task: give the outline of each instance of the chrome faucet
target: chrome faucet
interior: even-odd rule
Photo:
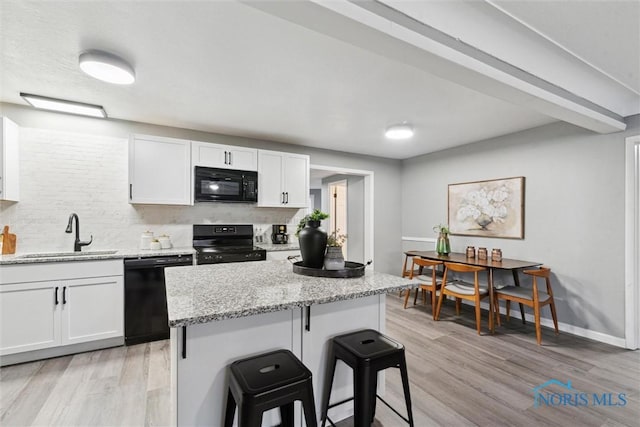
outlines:
[[[76,213],[72,213],[69,217],[68,225],[65,231],[67,233],[72,233],[73,220],[75,217],[76,225],[76,233],[74,245],[74,251],[80,253],[82,246],[87,246],[91,244],[93,236],[91,234],[90,240],[86,242],[81,241],[79,235],[80,237],[80,227],[78,215]]]

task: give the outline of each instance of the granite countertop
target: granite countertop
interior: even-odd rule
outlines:
[[[299,251],[300,247],[298,243],[277,244],[262,242],[264,243],[256,243],[256,246],[269,252],[284,251]]]
[[[363,277],[343,279],[310,277],[293,273],[291,263],[287,261],[264,261],[258,262],[205,265],[184,267],[175,267],[165,270],[169,324],[172,328],[232,318],[242,317],[329,302],[351,299],[395,291],[414,286],[418,283],[398,276],[367,270]]]
[[[0,265],[23,264],[28,264],[50,262],[89,261],[114,259],[135,258],[139,258],[156,256],[179,255],[184,255],[195,254],[193,247],[178,247],[174,248],[157,250],[129,249],[119,250],[86,250],[79,253],[75,253],[71,251],[59,252],[28,253],[11,255],[4,255],[0,256]]]

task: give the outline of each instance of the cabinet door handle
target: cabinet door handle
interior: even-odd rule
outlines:
[[[282,192],[281,195],[281,203],[284,204],[284,194],[286,193]]]
[[[55,287],[54,293],[54,297],[55,305],[58,305],[59,303],[58,297],[58,293],[59,287]]]
[[[130,184],[129,187],[129,198],[131,201],[132,197],[132,184]]]
[[[289,203],[289,199],[288,192],[286,192],[285,195],[286,195],[286,199],[285,203],[287,204]]]
[[[63,305],[67,303],[66,296],[66,286],[64,286],[63,289],[62,299],[62,303]]]
[[[229,156],[229,165],[232,165],[232,152],[229,151],[228,158]]]
[[[306,320],[305,329],[306,331],[310,331],[310,324],[311,308],[310,306],[306,306]]]

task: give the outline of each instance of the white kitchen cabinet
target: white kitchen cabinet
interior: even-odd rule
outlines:
[[[192,205],[191,141],[161,137],[141,135],[133,135],[129,142],[129,203],[176,205]]]
[[[0,355],[4,356],[23,352],[84,343],[123,336],[124,305],[123,300],[123,269],[122,260],[115,260],[28,264],[3,266],[3,274],[0,280]]]
[[[61,338],[59,309],[60,303],[60,287],[52,282],[37,282],[31,283],[12,284],[0,286],[0,355],[16,353],[41,349],[59,345]],[[58,304],[56,304],[56,290],[58,294]]]
[[[61,308],[61,325],[62,329],[61,344],[65,345],[123,336],[123,276],[117,276],[103,277],[69,280],[64,282],[65,299]]]
[[[1,130],[0,153],[0,200],[19,201],[19,147],[18,143],[19,131],[18,125],[6,117],[2,117],[0,121]]]
[[[257,171],[257,149],[203,142],[192,141],[192,166],[198,166],[253,171]]]
[[[309,184],[309,156],[296,154],[263,150],[258,150],[258,207],[279,207],[304,208],[308,206]]]

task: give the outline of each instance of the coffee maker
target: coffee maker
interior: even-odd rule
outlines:
[[[271,238],[273,244],[284,244],[288,243],[287,224],[273,224],[272,227],[272,233]]]

